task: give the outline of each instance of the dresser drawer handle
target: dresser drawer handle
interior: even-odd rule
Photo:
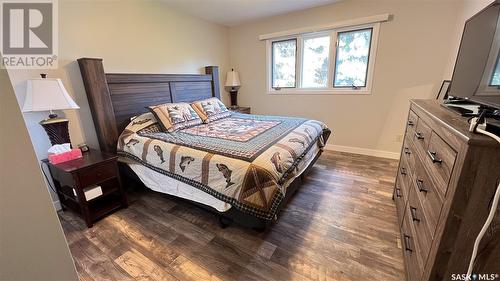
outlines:
[[[436,163],[440,164],[442,163],[442,159],[440,159],[436,158],[436,154],[438,153],[434,152],[433,152],[429,150],[428,149],[427,153],[433,163]]]
[[[423,134],[419,132],[415,132],[415,137],[419,140],[423,140],[424,138]]]
[[[410,120],[409,119],[407,125],[411,127],[414,126],[414,122]]]
[[[411,152],[408,147],[404,147],[404,153],[408,155],[412,154],[411,153]]]
[[[402,197],[401,193],[401,189],[400,188],[396,188],[396,197],[401,198]]]
[[[407,175],[406,169],[403,167],[400,169],[400,174],[403,175]]]
[[[417,179],[416,180],[416,184],[420,192],[426,192],[427,194],[428,190],[424,188],[423,184],[423,180]]]
[[[410,210],[411,216],[413,221],[416,221],[420,222],[420,219],[418,219],[416,213],[417,209],[414,207],[410,206]]]
[[[410,246],[410,241],[411,237],[405,234],[404,235],[404,241],[405,247],[405,251],[411,252],[413,251]]]

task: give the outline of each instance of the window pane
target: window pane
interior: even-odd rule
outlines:
[[[312,38],[304,40],[303,54],[302,87],[308,88],[309,87],[327,87],[328,72],[329,58],[328,60],[329,52],[330,39],[329,35],[324,37]]]
[[[345,32],[338,32],[338,43],[336,55],[336,61],[334,77],[334,87],[348,87],[355,86],[362,87],[366,86],[366,80],[368,68],[369,56],[371,42],[372,28],[368,29]]]
[[[296,81],[295,77],[296,69],[296,39],[291,40],[272,42],[272,55],[273,59],[272,64],[272,87],[295,87]]]
[[[497,60],[495,68],[492,75],[491,80],[490,86],[500,86],[500,55],[499,53]]]

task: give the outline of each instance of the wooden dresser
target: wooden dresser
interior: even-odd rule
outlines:
[[[461,116],[440,105],[436,100],[412,100],[408,117],[405,135],[394,192],[401,235],[401,241],[408,281],[433,280],[451,280],[454,274],[465,274],[472,252],[474,241],[484,223],[489,212],[490,204],[500,178],[500,146],[491,138],[469,132],[467,118]],[[500,213],[497,209],[497,215],[481,244],[474,273],[500,273],[500,260],[498,256],[500,249]]]

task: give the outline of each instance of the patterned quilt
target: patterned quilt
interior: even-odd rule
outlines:
[[[156,171],[191,185],[244,212],[269,220],[275,216],[278,207],[286,192],[287,183],[296,176],[299,164],[309,161],[316,155],[310,152],[324,147],[323,131],[328,129],[325,124],[318,121],[296,118],[242,114],[234,113],[229,117],[170,133],[161,132],[154,116],[148,112],[134,119],[121,134],[118,143],[118,155],[138,162]]]

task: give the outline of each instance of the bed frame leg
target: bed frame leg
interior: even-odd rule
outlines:
[[[218,220],[219,226],[220,228],[224,229],[232,225],[232,220],[226,218],[222,216],[219,216]]]

